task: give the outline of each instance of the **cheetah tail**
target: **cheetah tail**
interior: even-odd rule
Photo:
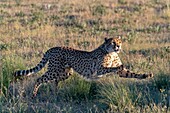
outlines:
[[[14,77],[27,76],[28,76],[41,70],[45,65],[48,61],[48,54],[44,54],[44,57],[42,59],[39,64],[38,64],[33,68],[26,70],[21,70],[17,71],[14,73]]]

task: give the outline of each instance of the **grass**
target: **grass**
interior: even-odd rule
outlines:
[[[0,2],[0,77],[0,109],[1,113],[12,112],[16,113],[31,112],[39,113],[44,112],[85,112],[96,113],[101,112],[136,113],[140,112],[149,113],[166,113],[170,112],[170,73],[169,69],[170,65],[170,32],[170,19],[169,10],[170,4],[168,0],[147,0],[143,1],[121,0],[116,1],[104,0],[106,1],[98,0],[94,1],[86,0],[79,0],[69,1],[61,0],[59,1],[51,0],[47,2],[30,0],[18,0],[12,1],[4,0]],[[17,70],[30,68],[36,65],[40,60],[44,52],[48,49],[55,46],[67,46],[88,51],[95,49],[102,43],[105,37],[111,37],[121,35],[123,42],[123,50],[120,54],[122,61],[126,66],[129,69],[136,72],[143,73],[153,72],[155,76],[151,79],[144,80],[126,79],[115,76],[104,78],[96,82],[88,82],[81,78],[76,74],[65,81],[59,83],[58,90],[53,82],[42,86],[39,91],[36,99],[30,99],[36,78],[42,75],[46,70],[46,68],[31,77],[24,78],[13,83],[12,73]]]

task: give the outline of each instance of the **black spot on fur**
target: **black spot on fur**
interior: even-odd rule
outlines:
[[[33,68],[34,73],[36,69],[37,68]]]
[[[18,75],[21,76],[22,75],[21,71],[18,71]]]
[[[36,67],[36,70],[38,70],[38,67]]]
[[[143,78],[146,78],[147,77],[146,74],[143,74]]]
[[[135,73],[131,73],[131,77],[134,77]]]
[[[15,77],[19,75],[17,70],[14,74]]]
[[[38,66],[41,68],[44,66],[40,65]]]
[[[30,69],[31,74],[33,70],[34,69]]]
[[[26,74],[30,73],[29,72],[29,70],[26,70]]]
[[[128,77],[128,73],[126,73],[126,77]]]
[[[25,71],[24,69],[22,72],[22,75],[24,75]]]

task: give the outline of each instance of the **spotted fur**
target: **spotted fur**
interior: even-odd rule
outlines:
[[[41,85],[42,83],[46,83],[53,80],[58,84],[59,81],[67,79],[67,78],[73,74],[73,70],[79,74],[83,77],[90,80],[99,78],[108,73],[117,73],[120,77],[131,78],[136,78],[141,79],[148,78],[154,76],[151,74],[138,74],[131,72],[123,67],[122,63],[118,55],[121,49],[122,41],[118,38],[110,38],[108,39],[106,38],[104,43],[94,50],[89,52],[85,51],[77,50],[72,48],[64,47],[55,47],[48,50],[44,55],[44,56],[38,65],[28,70],[22,70],[15,72],[14,76],[16,77],[23,76],[28,76],[41,70],[45,65],[48,61],[48,67],[47,72],[46,72],[40,77],[37,80],[34,87],[33,96],[36,96],[38,89]]]

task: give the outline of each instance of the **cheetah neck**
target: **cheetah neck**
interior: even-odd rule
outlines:
[[[92,51],[91,50],[91,55],[94,56],[103,57],[107,55],[108,54],[110,54],[108,52],[100,47],[98,47],[98,48]]]
[[[104,48],[100,46],[98,49],[100,49],[102,53],[107,54],[109,54],[109,52],[107,52]]]
[[[98,49],[104,54],[109,54],[109,52],[107,51],[105,51],[107,50],[102,47],[104,46],[100,46],[96,49]]]

